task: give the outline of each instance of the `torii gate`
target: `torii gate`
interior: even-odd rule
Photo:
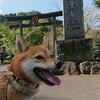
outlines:
[[[41,26],[52,25],[53,40],[53,50],[55,53],[55,43],[57,35],[56,32],[56,25],[61,24],[62,24],[62,21],[58,20],[56,20],[56,17],[62,16],[62,11],[56,11],[58,12],[54,12],[42,14],[35,15],[21,16],[17,16],[5,17],[9,20],[7,21],[18,21],[19,23],[18,24],[14,24],[9,26],[11,28],[19,28],[20,30],[20,34],[23,38],[23,28],[34,27]],[[47,21],[49,22],[42,22],[42,23],[37,20],[41,19],[45,19],[43,18],[53,18],[50,20]],[[27,24],[23,24],[24,19],[25,20],[28,20],[32,23]]]

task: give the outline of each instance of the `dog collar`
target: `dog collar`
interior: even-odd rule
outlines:
[[[15,81],[19,84],[26,87],[31,88],[37,89],[39,86],[39,84],[34,84],[28,83],[23,80],[19,79],[16,75],[12,75],[14,81]]]

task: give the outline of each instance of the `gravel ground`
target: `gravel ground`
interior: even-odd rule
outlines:
[[[89,75],[91,76],[85,75],[71,75],[73,76],[63,75],[65,76],[60,76],[60,78],[62,82],[60,86],[53,86],[55,87],[46,86],[45,84],[41,84],[43,85],[40,87],[40,89],[39,93],[35,96],[33,100],[100,100],[100,75]],[[3,65],[1,66],[0,64],[0,69],[3,70],[6,68],[5,65]]]

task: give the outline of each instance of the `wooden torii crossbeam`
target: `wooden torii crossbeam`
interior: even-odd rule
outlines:
[[[53,21],[44,22],[40,23],[37,21],[40,19],[46,18],[50,18],[53,17],[51,18],[62,16],[62,11],[58,11],[56,12],[49,13],[43,14],[34,15],[22,16],[15,16],[5,17],[9,20],[7,21],[20,21],[20,23],[19,24],[15,24],[8,26],[11,28],[23,28],[32,27],[36,26],[34,27],[38,26],[52,25],[53,23]],[[30,24],[22,24],[22,20],[23,22],[25,20],[30,20],[34,22]],[[63,22],[61,21],[56,21],[56,24],[60,24]],[[21,25],[20,26],[20,24],[21,24]]]
[[[31,20],[33,16],[34,17],[37,17],[38,15],[38,19],[44,18],[57,17],[62,16],[62,11],[56,11],[58,12],[54,12],[42,14],[35,15],[21,16],[15,16],[5,17],[9,20],[7,21],[14,21],[23,20],[21,21],[26,20]]]
[[[34,24],[30,23],[32,24],[22,24],[22,28],[24,28],[34,27],[38,26],[36,27],[40,26],[53,25],[53,22],[49,21],[51,22],[47,22]],[[12,25],[8,26],[12,29],[13,28],[20,28],[20,24],[14,24],[16,25]],[[62,24],[62,21],[60,21],[56,20],[56,25]]]

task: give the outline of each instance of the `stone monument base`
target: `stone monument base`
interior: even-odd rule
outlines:
[[[93,51],[92,44],[93,44],[92,39],[87,39],[81,38],[83,39],[70,39],[63,41],[57,41],[57,54],[59,59],[65,61],[65,60],[68,61],[84,61],[89,60],[87,61],[92,60],[94,59],[93,55]]]

